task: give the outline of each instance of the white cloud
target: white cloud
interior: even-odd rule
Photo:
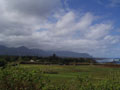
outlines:
[[[82,13],[79,14],[74,11],[70,10],[66,13],[62,8],[61,10],[60,0],[34,0],[34,2],[31,0],[22,0],[18,1],[12,0],[0,0],[0,13],[1,11],[0,18],[0,43],[4,45],[16,47],[21,46],[26,46],[30,48],[38,48],[46,50],[70,50],[78,52],[86,52],[91,54],[100,56],[105,55],[110,50],[109,47],[119,42],[119,36],[114,36],[109,32],[114,29],[114,25],[113,24],[102,21],[98,23],[97,20],[96,16],[89,12],[85,13],[80,12]],[[55,10],[56,8],[57,6],[57,11]]]
[[[109,35],[109,31],[112,29],[112,25],[111,24],[107,24],[101,23],[102,24],[97,24],[90,27],[88,33],[86,33],[86,37],[90,39],[96,39],[96,40],[104,38],[108,33]]]
[[[5,1],[6,5],[5,5],[7,8],[7,10],[15,12],[20,14],[27,15],[27,17],[30,16],[36,16],[40,17],[43,16],[43,17],[48,15],[49,12],[50,14],[52,10],[53,11],[59,7],[57,6],[60,6],[61,5],[60,0],[22,0],[18,1],[14,0],[2,0]]]

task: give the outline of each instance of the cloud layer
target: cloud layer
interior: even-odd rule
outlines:
[[[1,11],[0,18],[0,44],[12,47],[25,46],[31,48],[37,48],[47,50],[66,50],[80,52],[84,52],[89,53],[95,56],[108,56],[112,53],[115,52],[116,48],[114,49],[115,48],[110,49],[111,47],[119,42],[119,36],[113,35],[111,33],[114,28],[114,26],[112,22],[108,21],[101,21],[99,20],[99,16],[96,16],[89,12],[84,13],[80,12],[81,13],[75,12],[77,11],[70,10],[66,12],[62,7],[62,4],[60,0],[22,0],[18,1],[14,0],[0,0],[0,13]],[[111,49],[112,50],[114,51],[110,53]]]

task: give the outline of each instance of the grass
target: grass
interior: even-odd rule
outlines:
[[[0,90],[120,90],[120,68],[106,67],[101,66],[91,65],[71,66],[50,65],[20,65],[18,66],[12,67],[8,67],[4,69],[0,69]]]
[[[120,71],[120,68],[104,67],[96,66],[92,65],[76,66],[65,66],[49,65],[21,65],[20,67],[28,69],[41,71],[44,72],[49,72],[47,73],[45,73],[45,75],[53,79],[53,78],[58,79],[66,79],[71,80],[69,79],[77,78],[79,76],[83,77],[86,76],[90,76],[94,79],[103,79],[107,77],[108,77],[109,73],[113,72]],[[57,72],[54,74],[55,73],[48,73],[50,72]]]

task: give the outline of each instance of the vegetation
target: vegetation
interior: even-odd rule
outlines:
[[[18,63],[27,64],[47,64],[45,65],[49,64],[53,64],[64,65],[74,65],[72,64],[77,65],[78,65],[82,63],[96,63],[95,60],[94,60],[91,58],[74,58],[70,57],[72,58],[68,57],[70,58],[63,57],[59,57],[54,54],[52,55],[54,56],[45,57],[31,56],[0,56],[0,66],[2,63],[2,61],[5,65],[6,63],[5,64],[6,60],[8,63],[14,62],[18,64]],[[32,63],[29,61],[33,60],[35,62],[33,63],[32,61]]]
[[[76,66],[71,66],[49,65],[21,65],[17,66],[7,66],[7,67],[3,69],[1,67],[0,72],[0,90],[120,90],[120,79],[119,74],[120,76],[120,70],[119,68],[105,67],[105,68],[97,66],[92,65]]]
[[[26,56],[0,56],[0,90],[120,90],[120,65],[104,64],[106,65],[94,65],[94,63],[97,63],[91,58],[62,58],[58,57],[54,54],[53,56],[47,57]],[[45,65],[36,65],[38,64],[47,64]],[[90,64],[85,64],[85,63],[89,63]],[[32,62],[30,61],[33,60]]]

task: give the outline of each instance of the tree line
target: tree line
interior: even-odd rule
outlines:
[[[96,61],[92,58],[80,58],[66,57],[59,57],[55,54],[51,55],[53,56],[46,57],[32,56],[10,56],[6,55],[0,56],[0,66],[4,66],[5,64],[14,62],[14,63],[29,64],[55,64],[64,65],[77,64],[75,65],[79,64],[78,65],[82,63],[90,63],[88,64],[92,63],[96,63]],[[32,63],[31,61],[32,59]]]

